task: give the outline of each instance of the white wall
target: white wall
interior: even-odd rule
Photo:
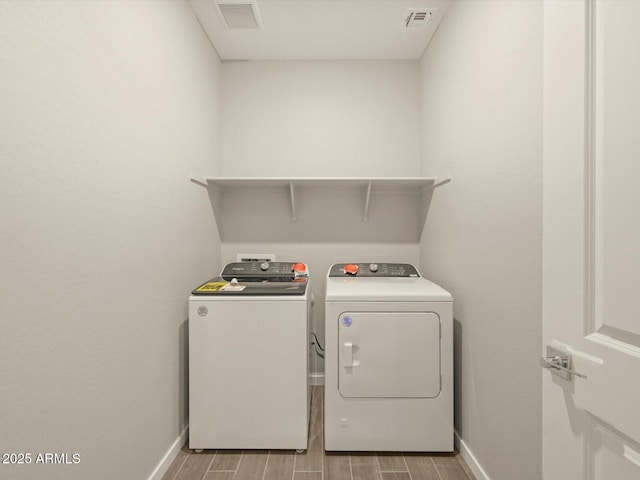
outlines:
[[[186,341],[187,298],[190,290],[220,268],[219,240],[206,191],[188,181],[191,169],[216,173],[219,150],[219,61],[185,2],[117,1],[0,2],[0,235],[0,385],[0,452],[79,453],[79,465],[0,465],[0,477],[16,479],[147,479],[187,424]]]
[[[492,480],[541,479],[541,370],[537,362],[541,349],[541,301],[542,3],[534,1],[453,2],[421,61],[423,174],[451,173],[453,181],[435,191],[422,242],[421,263],[423,272],[454,294],[456,382],[455,422],[458,433]]]
[[[414,61],[251,61],[247,62],[222,62],[222,159],[221,172],[223,176],[354,176],[358,177],[417,176],[420,170],[420,115],[418,63]],[[302,261],[309,265],[316,305],[312,311],[312,327],[323,342],[325,277],[331,264],[342,261],[389,261],[417,263],[419,245],[404,238],[397,243],[389,241],[407,235],[381,231],[380,237],[366,239],[360,222],[363,198],[346,198],[347,204],[339,205],[338,197],[342,193],[329,191],[326,203],[318,195],[301,199],[300,220],[297,224],[284,224],[289,207],[282,209],[280,204],[255,205],[261,211],[268,207],[279,207],[272,215],[264,214],[262,223],[253,218],[249,229],[255,229],[253,236],[237,226],[242,219],[234,217],[231,230],[243,232],[222,245],[222,264],[234,261],[238,252],[276,253],[278,259]],[[313,218],[337,214],[335,228],[347,228],[338,213],[349,212],[354,223],[354,241],[331,241],[341,235],[334,232],[320,232],[321,241],[310,239],[309,229],[314,230]],[[320,360],[311,366],[316,374],[324,371],[324,363]],[[278,237],[277,232],[286,232],[287,239],[283,241],[264,240]]]
[[[222,69],[222,159],[221,173],[225,176],[410,176],[418,174],[420,152],[418,66],[416,61],[250,61],[246,62],[224,62]]]
[[[420,170],[420,115],[418,63],[414,61],[250,61],[252,62],[222,62],[222,175],[227,176],[375,177],[417,176]],[[385,235],[382,228],[380,237],[367,239],[360,222],[363,197],[340,206],[339,193],[328,191],[326,201],[318,195],[303,200],[298,224],[289,224],[279,204],[255,205],[256,209],[279,208],[270,215],[266,211],[262,223],[254,218],[250,224],[251,235],[237,225],[244,217],[232,218],[231,230],[243,232],[222,245],[222,263],[235,261],[237,252],[276,253],[278,260],[301,260],[309,265],[316,305],[312,311],[312,328],[324,342],[324,304],[325,278],[330,265],[342,261],[375,261],[418,262],[418,244],[404,238],[397,243],[383,243],[399,235]],[[334,232],[319,232],[323,242],[310,239],[314,218],[337,214],[335,228],[350,228],[337,216],[344,211],[354,214],[349,217],[355,226],[352,242],[335,241],[333,237],[345,237]],[[324,363],[320,359],[311,367],[315,373],[324,373]]]

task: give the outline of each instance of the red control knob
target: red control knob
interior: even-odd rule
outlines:
[[[302,263],[294,263],[292,268],[294,272],[296,272],[303,273],[307,271],[307,267],[306,264]]]
[[[347,274],[356,275],[358,271],[358,265],[354,264],[347,264],[344,266],[344,270],[345,274]]]

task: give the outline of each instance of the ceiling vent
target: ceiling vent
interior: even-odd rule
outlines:
[[[262,23],[257,4],[255,0],[221,0],[215,2],[222,17],[223,21],[228,29],[257,29],[262,28]]]
[[[431,19],[433,11],[426,9],[408,9],[405,19],[405,28],[423,28],[427,26]]]

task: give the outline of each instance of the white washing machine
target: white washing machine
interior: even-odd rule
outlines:
[[[388,263],[372,264],[335,264],[328,270],[325,315],[325,413],[324,421],[325,449],[329,451],[408,451],[453,452],[453,338],[452,295],[439,286],[421,277],[413,265]]]
[[[309,283],[305,264],[283,262],[245,262],[228,264],[220,276],[194,289],[189,301],[189,446],[193,449],[286,449],[303,450],[307,448],[310,403],[309,362],[309,321],[310,299]]]

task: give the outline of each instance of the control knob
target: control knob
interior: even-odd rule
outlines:
[[[356,275],[358,271],[358,265],[356,264],[347,264],[344,266],[344,270],[345,274]]]
[[[263,271],[265,271],[269,270],[270,266],[268,262],[262,262],[260,265],[260,269]]]
[[[296,278],[304,276],[308,276],[308,269],[306,264],[302,263],[295,263],[292,265],[292,269]]]
[[[379,268],[378,264],[373,263],[369,265],[369,270],[374,273],[378,271],[379,269]]]

